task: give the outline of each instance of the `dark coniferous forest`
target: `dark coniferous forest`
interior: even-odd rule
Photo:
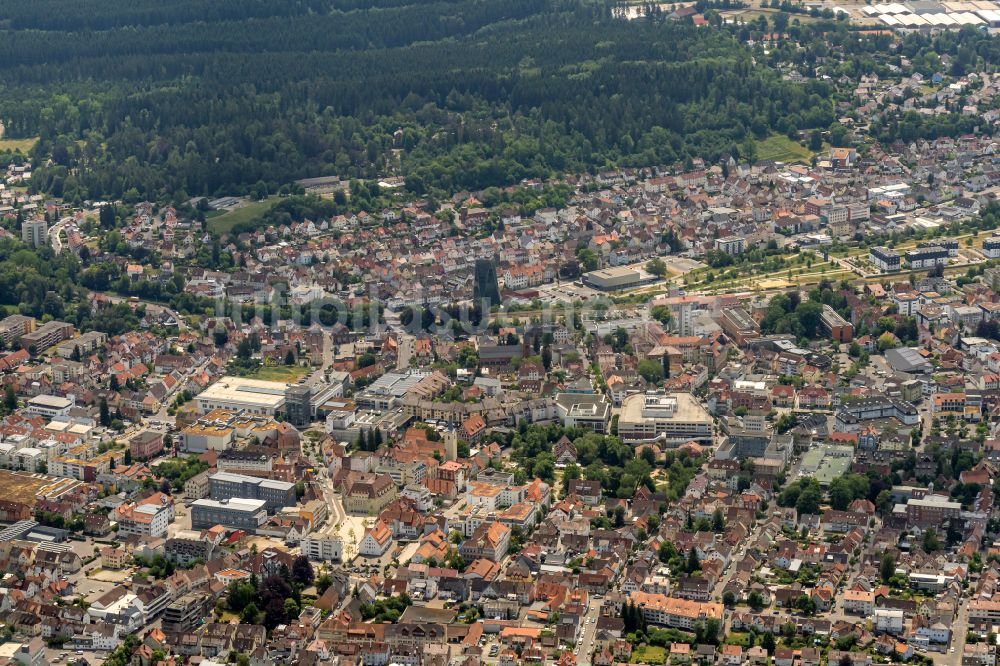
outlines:
[[[826,128],[835,120],[829,87],[820,79],[797,85],[782,80],[776,68],[755,60],[733,31],[699,28],[678,21],[613,19],[612,4],[594,0],[240,0],[8,0],[0,24],[0,112],[8,138],[41,136],[34,151],[52,162],[35,173],[37,188],[72,201],[107,197],[182,201],[189,196],[245,193],[263,182],[271,192],[297,178],[335,175],[359,180],[403,174],[411,192],[437,194],[515,183],[521,179],[620,166],[678,163],[692,157],[752,159],[754,139],[785,129],[791,116],[799,129]]]

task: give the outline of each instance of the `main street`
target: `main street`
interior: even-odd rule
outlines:
[[[924,653],[933,660],[935,666],[960,666],[966,643],[968,625],[968,598],[960,598],[958,606],[958,611],[954,621],[949,627],[952,631],[951,643],[947,652],[930,652]]]
[[[407,334],[403,334],[399,336],[399,348],[397,356],[397,370],[404,370],[409,368],[410,362],[413,356],[415,349],[415,339],[413,335]]]
[[[601,601],[592,597],[588,597],[587,610],[581,618],[581,637],[574,651],[577,657],[577,664],[580,666],[590,663],[596,637],[597,624],[600,612]]]

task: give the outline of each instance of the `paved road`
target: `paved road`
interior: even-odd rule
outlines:
[[[127,303],[140,303],[146,306],[147,311],[153,313],[162,312],[166,312],[176,320],[178,324],[178,330],[182,332],[187,330],[187,326],[180,314],[161,303],[140,299],[135,299],[108,292],[95,292],[100,294],[114,304]]]
[[[748,536],[739,546],[730,559],[730,561],[723,574],[717,582],[712,591],[712,600],[721,601],[725,588],[733,578],[736,572],[738,562],[743,558],[746,545],[754,543],[759,538],[762,527],[759,522]]]
[[[323,335],[322,364],[306,376],[304,383],[309,386],[314,388],[325,383],[328,369],[333,365],[334,357],[334,347],[330,333],[324,330]]]
[[[48,229],[48,234],[50,243],[55,254],[59,255],[63,248],[60,236],[63,226],[73,218],[66,217],[58,221],[58,222]]]
[[[594,650],[594,645],[596,637],[597,620],[601,605],[600,599],[588,598],[588,605],[587,610],[582,619],[581,637],[578,643],[578,647],[575,651],[578,665],[589,664]]]
[[[934,652],[924,653],[934,661],[935,666],[960,666],[966,642],[966,636],[968,624],[968,607],[969,599],[961,598],[959,605],[959,610],[951,627],[953,633],[951,644],[947,652],[942,653]]]
[[[404,370],[409,368],[410,362],[415,350],[415,340],[414,336],[407,334],[400,335],[400,343],[397,364],[397,370]]]
[[[851,271],[861,277],[866,278],[879,273],[867,272],[845,258],[839,257],[832,255],[828,255],[828,259],[839,266],[840,268]]]
[[[400,312],[390,310],[386,310],[385,315],[385,321],[390,330],[397,334],[400,346],[398,351],[396,370],[405,370],[409,367],[410,361],[415,349],[415,337],[411,334],[407,333],[405,328],[401,323],[400,316]]]

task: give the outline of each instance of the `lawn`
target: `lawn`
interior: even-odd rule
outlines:
[[[7,151],[17,152],[18,150],[22,153],[28,153],[34,146],[37,142],[39,138],[22,139],[0,139],[0,152]]]
[[[708,282],[703,279],[688,285],[687,288],[703,290],[710,293],[718,293],[731,290],[766,289],[777,289],[796,285],[800,287],[818,283],[824,280],[836,282],[842,279],[850,279],[855,274],[834,264],[819,262],[809,268],[802,266],[791,269],[791,277],[787,267],[774,272],[764,273],[752,273],[735,278],[725,277]]]
[[[297,381],[309,372],[311,368],[299,366],[262,366],[254,372],[248,375],[249,378],[270,381],[293,383]]]
[[[252,220],[264,214],[276,203],[279,197],[271,196],[267,200],[250,202],[238,208],[223,212],[215,216],[206,215],[209,230],[221,234],[229,233],[235,225]]]
[[[811,161],[812,153],[807,148],[783,135],[775,134],[755,143],[757,160],[771,160],[785,162],[798,162],[807,164]]]
[[[631,663],[664,664],[666,660],[666,651],[664,647],[647,645],[643,645],[633,650],[631,657]]]

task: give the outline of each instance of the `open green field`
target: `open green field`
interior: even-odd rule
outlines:
[[[771,160],[785,162],[797,162],[808,164],[812,157],[812,153],[807,148],[783,135],[774,134],[765,139],[755,143],[758,160]]]
[[[733,22],[738,20],[744,23],[751,23],[756,21],[763,16],[770,22],[773,15],[779,12],[774,9],[757,7],[725,11],[719,12],[725,22]],[[796,21],[801,24],[815,23],[822,19],[806,14],[792,14],[790,22],[793,26]]]
[[[37,136],[36,138],[22,139],[0,139],[0,152],[7,151],[27,153],[34,147],[38,140]]]
[[[664,647],[643,645],[632,651],[630,662],[635,663],[658,664],[664,664],[666,660],[666,651]]]
[[[311,368],[298,366],[285,366],[262,366],[255,372],[247,376],[251,378],[260,380],[293,383],[297,381],[309,372]]]
[[[208,215],[207,224],[210,231],[221,234],[229,233],[235,225],[252,220],[268,211],[277,201],[279,197],[272,196],[263,201],[250,202],[243,206],[214,216]]]
[[[781,288],[818,282],[822,279],[836,280],[849,276],[851,272],[830,261],[825,261],[819,256],[811,252],[804,252],[794,255],[786,255],[784,265],[776,270],[758,266],[738,265],[721,268],[702,267],[688,273],[683,279],[684,288],[717,293],[737,289],[768,289]]]

